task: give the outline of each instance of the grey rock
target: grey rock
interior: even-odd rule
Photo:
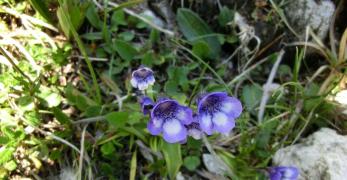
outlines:
[[[345,90],[341,90],[334,95],[333,94],[331,98],[330,96],[330,99],[335,101],[336,102],[338,106],[337,111],[341,113],[342,115],[347,116],[347,89],[343,89]]]
[[[300,171],[299,180],[341,180],[346,179],[347,175],[347,136],[343,136],[338,134],[333,130],[328,128],[323,128],[316,132],[305,139],[301,143],[283,148],[277,151],[274,156],[273,161],[274,165],[287,166],[296,166]]]
[[[203,160],[204,164],[209,172],[211,172],[220,175],[225,175],[228,170],[222,162],[219,162],[221,161],[213,156],[214,155],[208,154],[203,154]]]
[[[176,180],[185,180],[185,178],[182,174],[181,172],[178,172],[176,176]]]
[[[288,20],[291,26],[298,34],[302,40],[305,38],[306,30],[306,26],[310,26],[311,29],[316,33],[319,38],[323,39],[326,37],[333,14],[335,10],[335,6],[332,1],[328,0],[291,0],[285,8],[285,13]]]

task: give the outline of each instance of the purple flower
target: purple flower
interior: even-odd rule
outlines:
[[[164,140],[170,143],[183,142],[187,137],[188,132],[184,125],[188,125],[188,124],[192,123],[193,119],[192,115],[192,111],[190,108],[180,105],[177,101],[169,99],[163,99],[158,102],[153,108],[151,112],[151,118],[147,125],[149,132],[153,135],[159,135],[162,131]]]
[[[299,171],[296,167],[288,166],[280,166],[276,167],[273,167],[269,168],[269,172],[270,180],[297,180],[299,175]]]
[[[140,66],[137,70],[133,71],[131,81],[130,81],[132,86],[135,88],[137,88],[140,90],[144,90],[148,88],[149,86],[154,84],[155,80],[153,73],[153,71],[149,68],[142,66]]]
[[[237,99],[233,97],[228,96],[226,92],[214,92],[204,95],[198,102],[198,118],[201,130],[205,132],[206,134],[211,135],[214,131],[219,132],[225,134],[230,132],[235,126],[235,118],[239,117],[242,111],[242,107],[241,102]]]
[[[203,133],[200,128],[200,126],[198,122],[192,122],[191,124],[187,125],[186,126],[188,131],[188,135],[197,140],[198,140],[202,138]]]
[[[140,103],[143,114],[145,115],[149,114],[151,109],[153,108],[154,104],[154,103],[149,97],[145,96],[144,96],[140,98]]]

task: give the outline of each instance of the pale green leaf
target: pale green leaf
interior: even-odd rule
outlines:
[[[201,40],[205,41],[208,45],[210,50],[209,54],[209,58],[214,58],[218,57],[219,53],[220,53],[221,47],[217,37],[206,23],[195,13],[188,9],[182,8],[181,7],[178,11],[176,19],[177,18],[178,25],[184,36],[190,41],[194,43],[197,41],[201,41]]]
[[[255,112],[255,108],[259,105],[262,95],[262,90],[260,87],[260,85],[245,85],[242,91],[242,98],[244,103],[247,110],[254,113]]]
[[[16,150],[12,147],[2,147],[4,148],[0,148],[0,165],[2,165],[7,162],[11,160],[12,158],[13,152]]]
[[[117,128],[124,127],[126,123],[127,122],[129,117],[129,113],[125,112],[112,112],[108,114],[105,117],[108,122],[114,127]]]
[[[162,151],[163,152],[166,163],[167,171],[170,178],[171,179],[175,179],[178,172],[182,164],[181,149],[181,145],[178,143],[172,144],[165,142],[163,142]]]
[[[115,148],[112,142],[108,142],[104,144],[101,146],[101,151],[103,155],[108,155],[112,154],[115,150]]]
[[[127,61],[131,61],[137,54],[137,50],[130,44],[127,42],[119,40],[116,40],[115,43],[115,49],[121,58]]]
[[[195,156],[189,156],[185,158],[184,159],[184,165],[188,170],[193,171],[199,166],[201,162],[200,161],[199,157]]]
[[[210,50],[208,44],[204,41],[199,41],[195,43],[194,42],[192,52],[196,55],[203,59],[207,57],[208,57]]]

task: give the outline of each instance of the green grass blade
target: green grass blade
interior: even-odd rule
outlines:
[[[83,43],[81,40],[72,23],[69,14],[63,13],[68,11],[62,11],[62,13],[60,13],[62,19],[66,22],[67,22],[73,37],[74,37],[81,52],[84,57],[86,63],[88,67],[90,74],[91,74],[94,88],[93,89],[97,92],[95,93],[89,92],[91,95],[96,94],[95,97],[95,101],[99,103],[100,105],[101,101],[101,94],[99,86],[97,82],[96,75],[89,58]],[[64,8],[64,3],[61,1],[63,0],[59,0],[60,7],[58,8]]]
[[[219,74],[207,63],[198,56],[195,54],[190,50],[178,42],[176,41],[173,42],[176,43],[179,47],[180,48],[185,51],[192,55],[193,57],[199,61],[199,63],[203,64],[205,66],[214,74],[221,84],[223,84],[227,92],[232,93],[229,87],[228,86]]]
[[[175,178],[182,164],[182,158],[181,149],[181,145],[178,143],[172,144],[165,142],[164,141],[162,149],[166,163],[167,171],[169,175],[170,179],[177,179]]]
[[[133,153],[130,166],[130,175],[129,180],[135,180],[136,175],[137,161],[137,151],[136,149],[134,153],[133,151]]]

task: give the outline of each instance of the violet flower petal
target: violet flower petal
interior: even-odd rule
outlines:
[[[242,111],[242,107],[241,102],[237,99],[233,97],[228,96],[226,92],[214,92],[205,95],[199,100],[198,105],[198,117],[200,125],[201,130],[203,130],[206,134],[211,135],[214,131],[219,132],[225,134],[229,133],[235,126],[235,118],[239,117]]]
[[[270,180],[297,180],[299,175],[299,171],[296,167],[290,166],[280,166],[276,167],[271,167],[269,171],[270,175]]]
[[[151,133],[156,135],[162,132],[163,134],[164,140],[170,143],[176,143],[185,140],[187,136],[187,130],[184,125],[192,122],[193,120],[192,114],[192,110],[187,107],[180,105],[177,101],[169,99],[163,99],[156,103],[153,108],[151,112],[151,119],[148,124],[148,129]],[[155,126],[155,122],[159,121],[161,123],[157,123],[158,126]]]
[[[144,90],[148,88],[149,86],[154,84],[155,80],[153,71],[149,68],[148,67],[140,66],[137,70],[133,71],[131,80],[130,81],[131,85],[135,88],[137,88],[140,90]]]
[[[150,133],[150,134],[155,135],[159,135],[162,131],[162,124],[163,122],[159,120],[153,119],[151,119],[147,124],[147,128]]]
[[[174,119],[172,120],[167,120],[163,125],[163,136],[164,140],[170,143],[174,143],[182,141],[186,139],[187,137],[187,130],[182,124],[179,120]]]

